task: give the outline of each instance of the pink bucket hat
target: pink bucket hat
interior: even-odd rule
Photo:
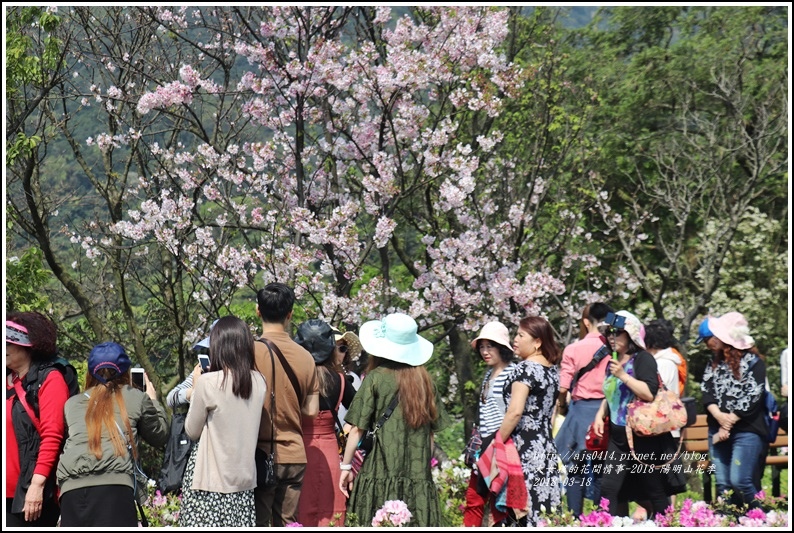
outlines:
[[[624,310],[616,312],[616,315],[625,317],[625,324],[623,329],[626,331],[633,342],[642,349],[647,349],[644,341],[645,335],[645,330],[644,326],[639,319],[633,314]]]
[[[477,342],[482,339],[489,340],[507,348],[512,351],[512,345],[510,341],[509,333],[507,327],[500,322],[494,321],[484,325],[478,337],[471,341],[471,345],[473,349],[477,350]]]
[[[755,343],[753,337],[749,335],[749,327],[746,319],[740,312],[730,312],[718,317],[708,317],[708,327],[717,338],[724,343],[740,350],[746,350],[754,346]]]

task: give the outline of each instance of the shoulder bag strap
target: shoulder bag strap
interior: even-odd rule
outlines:
[[[137,460],[137,450],[127,435],[123,431],[115,419],[115,413],[114,416],[114,422],[124,442],[126,442],[128,450],[133,466],[133,472],[132,476],[133,480],[134,499],[139,512],[139,519],[142,527],[148,527],[148,520],[140,502],[137,496],[138,487],[137,478],[135,471],[137,471],[144,475],[139,466]],[[85,390],[84,395],[90,399],[90,394]]]
[[[140,519],[142,527],[148,527],[148,521],[137,496],[137,491],[143,487],[138,487],[138,481],[135,470],[143,474],[138,464],[137,457],[137,450],[127,435],[123,431],[118,422],[114,420],[117,428],[122,437],[127,444],[128,451],[131,457],[134,471],[132,475],[134,488],[134,498],[140,514]]]
[[[594,354],[591,360],[585,367],[581,368],[572,381],[571,386],[569,390],[572,392],[577,384],[579,379],[585,374],[591,370],[602,361],[605,357],[609,355],[609,349],[606,345],[602,345]]]
[[[343,399],[343,396],[345,388],[345,379],[342,373],[338,373],[338,374],[340,378],[340,392],[338,400],[336,404],[335,410],[338,411],[339,408]]]
[[[271,357],[273,351],[277,355],[284,370],[291,382],[295,391],[300,404],[303,404],[304,399],[300,385],[299,385],[297,377],[289,364],[277,345],[268,339],[263,337],[257,340],[264,343],[271,349]]]
[[[271,454],[275,455],[275,424],[274,422],[276,414],[275,407],[275,395],[276,397],[275,386],[276,377],[275,370],[275,361],[271,347],[272,342],[265,342],[261,337],[258,341],[266,345],[270,355],[271,361],[272,377],[270,395],[270,407],[271,429]]]
[[[30,418],[37,432],[40,434],[40,421],[31,408],[26,399],[26,394],[23,388],[22,389],[21,379],[14,379],[14,388],[16,392],[16,395],[20,403]]]
[[[380,418],[373,429],[373,432],[377,432],[378,429],[386,422],[393,412],[397,405],[399,400],[399,395],[395,395],[387,409]]]

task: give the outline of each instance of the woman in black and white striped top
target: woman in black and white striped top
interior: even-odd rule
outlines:
[[[507,327],[499,322],[490,322],[483,327],[479,336],[471,342],[472,347],[478,352],[488,367],[483,380],[479,400],[479,431],[482,438],[482,451],[488,446],[501,424],[505,414],[506,406],[503,395],[504,385],[514,365],[514,356]],[[466,495],[466,505],[464,511],[464,527],[483,527],[484,509],[489,500],[489,492],[475,467],[472,473]],[[490,506],[494,522],[499,522],[505,515],[496,509],[492,500]]]

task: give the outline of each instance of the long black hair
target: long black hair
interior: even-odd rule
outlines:
[[[223,388],[227,378],[231,375],[232,389],[235,396],[245,399],[250,398],[252,391],[252,382],[251,371],[255,369],[254,348],[254,338],[247,324],[236,316],[227,316],[219,319],[211,331],[210,338],[210,371],[223,371],[224,375],[221,384]]]

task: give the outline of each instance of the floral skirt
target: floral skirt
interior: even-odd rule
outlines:
[[[195,443],[192,448],[183,479],[182,508],[179,514],[179,527],[255,527],[254,490],[231,493],[222,493],[191,489],[199,444]]]

